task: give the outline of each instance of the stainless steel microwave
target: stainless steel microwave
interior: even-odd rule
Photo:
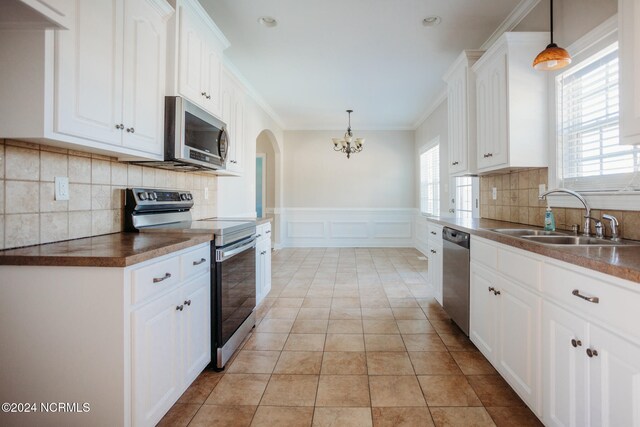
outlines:
[[[135,161],[131,163],[166,169],[182,171],[208,171],[225,169],[229,143],[225,124],[215,117],[182,97],[168,95],[165,99],[164,137],[164,159],[160,161]]]

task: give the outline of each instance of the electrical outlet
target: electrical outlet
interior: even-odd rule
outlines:
[[[496,187],[492,187],[492,198],[493,200],[497,200],[497,189]]]
[[[69,177],[54,177],[55,187],[55,200],[60,201],[69,200]]]
[[[546,191],[546,187],[545,184],[540,184],[539,187],[539,196],[540,196]]]
[[[205,187],[204,190],[204,199],[207,200],[209,199],[209,192],[208,187]]]

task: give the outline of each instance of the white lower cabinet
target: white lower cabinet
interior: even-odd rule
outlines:
[[[256,245],[256,305],[258,304],[267,296],[271,289],[271,223],[266,223],[257,227],[257,233],[258,237]]]
[[[91,411],[84,413],[57,413],[55,419],[55,425],[76,426],[96,425],[105,426],[155,426],[211,360],[210,267],[210,246],[208,242],[124,268],[97,267],[0,266],[0,312],[3,318],[12,318],[11,322],[0,322],[0,337],[3,347],[12,351],[0,351],[0,400],[20,402],[89,402]],[[51,425],[51,414],[38,412],[29,418],[29,425]],[[0,425],[24,425],[24,419],[0,411]],[[1,302],[14,301],[29,301],[29,307],[19,304]]]
[[[428,231],[428,276],[429,282],[433,288],[436,301],[441,305],[443,304],[443,253],[442,232],[443,226],[433,222],[428,221],[427,229]]]
[[[189,385],[208,363],[210,359],[210,288],[209,275],[205,274],[132,312],[132,365],[134,398],[133,403],[134,425],[153,425],[159,421],[183,392],[185,384]]]
[[[470,272],[470,338],[478,348],[537,415],[541,414],[539,378],[539,324],[541,299],[524,287],[503,277],[499,273],[476,262],[472,262]]]
[[[589,426],[640,426],[640,330],[637,326],[640,291],[637,284],[550,258],[528,252],[474,236],[471,241],[470,308],[470,339],[546,426],[576,427]],[[521,273],[521,280],[516,280],[517,272]]]

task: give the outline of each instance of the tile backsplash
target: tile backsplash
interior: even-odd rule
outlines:
[[[176,172],[122,163],[111,157],[16,141],[0,139],[0,249],[4,249],[123,231],[123,189],[134,186],[143,186],[174,189],[186,189],[193,191],[195,202],[193,213],[196,219],[216,216],[217,177],[209,174]],[[54,177],[69,177],[70,201],[58,201],[54,200]],[[208,188],[209,198],[204,200],[204,188]]]
[[[507,221],[540,227],[544,226],[544,216],[547,202],[538,200],[539,185],[544,184],[548,189],[548,168],[533,169],[507,172],[502,174],[490,175],[480,177],[480,216],[484,218]],[[602,210],[592,207],[592,216],[599,218],[606,213],[613,215],[620,221],[620,233],[623,238],[640,240],[640,211]],[[584,209],[560,208],[552,206],[557,228],[563,230],[570,230],[572,224],[580,224],[582,229],[583,221]],[[492,197],[492,188],[497,188],[497,196],[495,201]],[[610,235],[610,228],[606,225],[606,234]],[[595,233],[594,228],[590,232]]]

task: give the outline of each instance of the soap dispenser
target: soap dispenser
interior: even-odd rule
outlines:
[[[550,207],[551,206],[547,206],[544,222],[544,230],[547,231],[555,231],[556,227],[554,215]]]

